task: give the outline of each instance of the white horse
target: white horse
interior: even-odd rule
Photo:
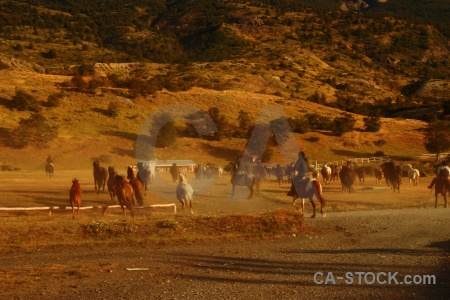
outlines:
[[[219,166],[218,171],[218,175],[221,176],[222,176],[223,172],[223,170],[221,166]]]
[[[411,164],[407,164],[408,172],[409,184],[414,183],[412,184],[417,187],[420,175],[420,174],[419,170],[412,168],[412,166]]]
[[[192,204],[193,198],[193,194],[194,192],[192,187],[187,181],[186,175],[184,172],[180,172],[182,173],[179,173],[179,182],[177,186],[176,193],[177,199],[182,203],[182,207],[184,212],[186,211],[186,206],[189,206],[191,214],[193,214]]]

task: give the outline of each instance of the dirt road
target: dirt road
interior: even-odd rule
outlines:
[[[449,209],[439,208],[406,209],[328,213],[327,218],[305,219],[313,233],[303,235],[254,241],[225,242],[212,244],[202,243],[185,243],[178,245],[170,245],[123,247],[85,247],[43,249],[32,253],[14,253],[1,256],[0,266],[2,299],[238,299],[446,299],[450,293],[450,248]],[[406,275],[432,275],[436,284],[400,284]],[[413,277],[417,282],[430,277]],[[378,273],[380,283],[372,283]],[[353,283],[348,285],[344,279],[350,280],[353,275]],[[361,275],[361,284],[357,272],[367,272]],[[314,280],[324,282],[318,285]]]

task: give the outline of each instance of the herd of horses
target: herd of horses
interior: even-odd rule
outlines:
[[[279,184],[284,181],[291,183],[295,191],[292,196],[292,203],[295,207],[297,199],[302,199],[301,212],[304,212],[304,200],[309,199],[313,209],[312,217],[316,217],[316,209],[314,197],[321,203],[321,215],[325,216],[326,203],[322,194],[322,185],[317,177],[322,176],[323,184],[327,185],[334,181],[340,180],[342,192],[353,193],[357,178],[360,184],[364,184],[366,169],[362,166],[355,166],[349,162],[345,165],[341,166],[324,164],[320,171],[313,170],[311,177],[300,178],[293,168],[293,164],[285,166],[278,165],[270,167],[259,164],[253,165],[240,165],[232,162],[223,169],[219,167],[219,176],[225,170],[231,175],[232,197],[234,196],[236,186],[246,186],[250,192],[247,199],[252,199],[255,189],[259,190],[261,182],[271,176],[275,176]],[[99,193],[107,188],[112,202],[117,198],[125,217],[127,208],[134,219],[134,213],[135,199],[139,207],[143,205],[148,186],[151,177],[150,170],[139,161],[136,168],[128,165],[126,178],[117,174],[114,167],[102,168],[99,161],[93,161],[94,189]],[[391,160],[372,170],[378,185],[384,180],[386,185],[399,194],[404,169]],[[178,166],[174,165],[170,170],[174,182],[178,182],[176,193],[177,198],[182,205],[184,211],[188,206],[192,214],[193,188],[187,181],[185,172],[179,172]],[[70,203],[72,207],[73,218],[75,218],[74,208],[78,207],[77,216],[81,203],[81,188],[78,180],[74,177],[70,194]],[[198,181],[204,178],[210,181],[212,169],[208,163],[207,167],[199,165],[194,169],[195,177]],[[421,173],[409,164],[403,167],[407,169],[409,184],[417,186]],[[438,180],[435,186],[435,199],[437,208],[438,195],[442,194],[446,206],[447,202],[447,186]],[[45,169],[48,176],[53,177],[54,164],[47,164]]]

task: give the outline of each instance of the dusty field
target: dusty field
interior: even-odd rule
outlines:
[[[178,243],[176,236],[170,242],[127,244],[46,245],[39,242],[39,235],[30,241],[36,247],[2,247],[0,288],[5,299],[198,299],[209,297],[217,299],[307,299],[318,298],[342,299],[346,298],[371,299],[399,298],[420,299],[446,299],[449,293],[449,252],[450,230],[448,226],[449,209],[444,209],[441,197],[438,210],[434,208],[434,196],[426,189],[429,179],[423,179],[416,188],[404,181],[399,195],[381,185],[376,185],[374,177],[367,177],[365,185],[356,184],[354,194],[342,194],[337,183],[324,186],[324,194],[329,206],[327,217],[309,218],[311,207],[307,202],[306,230],[294,235],[246,240],[236,238],[200,240],[188,239],[190,232],[181,232]],[[110,202],[107,193],[97,195],[93,190],[91,170],[57,172],[51,180],[41,172],[0,173],[0,207],[25,206],[56,206],[67,205],[71,177],[79,178],[84,192],[83,205],[105,205]],[[213,183],[197,182],[190,176],[196,195],[194,210],[196,216],[217,216],[229,214],[255,214],[271,210],[292,208],[287,192],[289,186],[286,182],[280,186],[274,180],[264,181],[252,200],[245,200],[248,192],[244,187],[237,188],[235,197],[231,198],[228,175],[217,179]],[[119,209],[112,209],[104,217],[99,210],[82,211],[80,220],[72,221],[70,211],[54,212],[50,218],[45,212],[0,213],[1,227],[0,235],[14,241],[14,234],[30,235],[31,230],[23,232],[11,231],[25,221],[38,226],[44,224],[48,230],[67,224],[68,228],[96,220],[124,220]],[[435,275],[437,284],[412,285],[389,283],[357,283],[357,272],[398,272],[397,280],[402,281],[404,275]],[[165,203],[176,203],[174,196],[175,184],[169,182],[165,173],[149,188],[153,191],[146,196],[146,204]],[[166,209],[146,209],[137,211],[135,225],[139,225],[149,219],[174,219],[173,211]],[[351,271],[355,279],[352,285],[336,278],[336,284],[315,284],[314,277],[318,271],[326,274],[316,278],[324,280],[328,271],[340,277]]]

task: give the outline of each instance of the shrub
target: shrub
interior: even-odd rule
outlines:
[[[31,111],[36,112],[40,111],[40,106],[37,99],[32,95],[31,95],[20,89],[19,89],[13,97],[10,106],[12,108],[14,108],[20,111]]]
[[[306,140],[310,142],[317,142],[321,139],[317,136],[312,136],[306,139]]]
[[[364,120],[365,130],[367,132],[377,132],[380,130],[381,126],[381,122],[380,117],[376,116],[372,116],[374,117],[364,117],[363,122]]]
[[[386,141],[383,139],[380,140],[372,142],[375,143],[373,144],[380,147],[386,144]]]
[[[57,93],[53,93],[48,96],[47,101],[45,104],[47,107],[56,107],[60,106],[62,98],[63,100],[65,96],[65,93],[63,92],[59,92]]]
[[[110,117],[115,118],[119,116],[119,104],[116,102],[111,101],[108,106],[108,109],[106,111],[106,115]]]
[[[346,114],[342,117],[337,117],[333,120],[332,125],[332,133],[338,136],[342,136],[344,133],[352,131],[356,122],[356,119],[352,116],[348,114]]]
[[[53,126],[48,123],[46,118],[40,113],[33,113],[29,119],[22,119],[19,121],[19,125],[10,132],[10,137],[9,142],[11,147],[22,148],[31,145],[38,147],[44,147],[58,136],[58,130],[56,126]]]
[[[379,150],[375,152],[374,155],[375,156],[385,156],[384,152],[380,150]]]

